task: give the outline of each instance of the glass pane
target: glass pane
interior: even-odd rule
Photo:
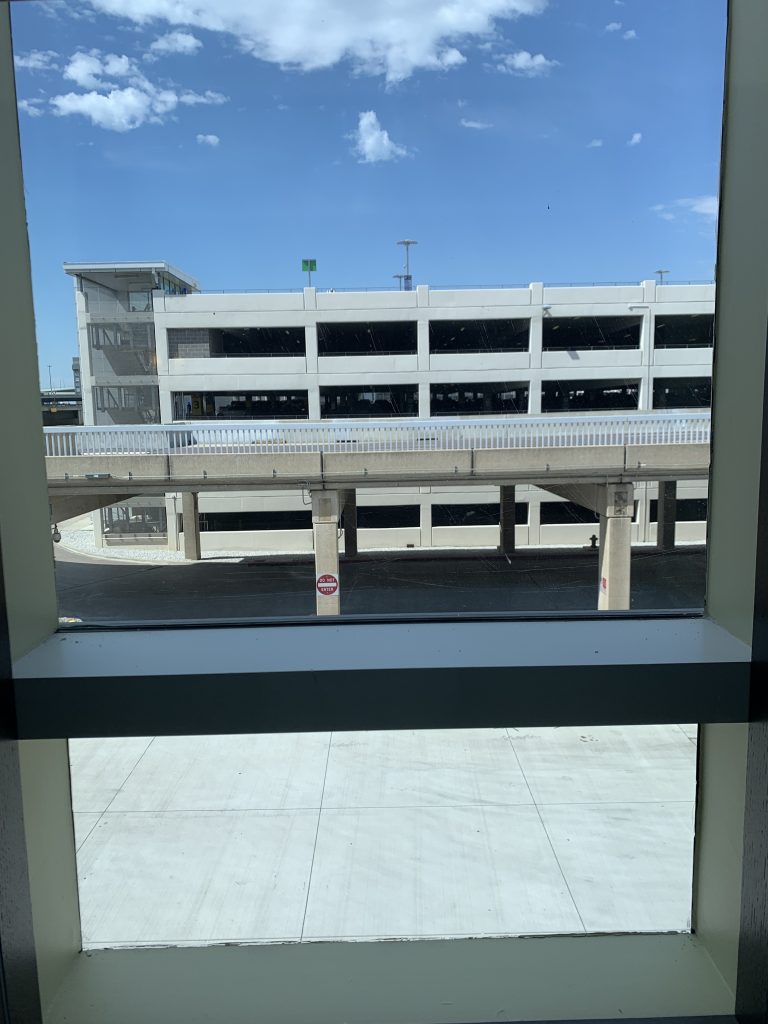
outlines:
[[[244,0],[175,5],[60,0],[13,5],[14,43],[40,354],[45,444],[62,625],[285,617],[551,613],[702,608],[704,594],[709,426],[714,339],[716,222],[726,2],[614,5],[610,18],[589,0],[465,0],[446,23],[443,3],[427,0],[406,18],[391,18],[391,0],[361,0],[355,9],[323,0],[286,0],[269,19]],[[115,573],[115,563],[135,563],[142,572]]]
[[[448,730],[70,740],[72,784],[84,948],[238,942],[281,942],[569,933],[690,932],[691,925],[696,743],[696,726],[661,726]]]

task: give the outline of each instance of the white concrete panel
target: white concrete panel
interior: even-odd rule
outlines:
[[[547,368],[557,367],[579,374],[583,368],[598,366],[605,370],[607,363],[611,374],[623,368],[640,366],[642,361],[640,348],[629,350],[621,350],[606,352],[586,350],[548,351],[542,351],[542,367]]]
[[[273,375],[302,376],[307,372],[306,359],[303,355],[289,357],[248,357],[226,358],[169,358],[170,387],[178,389],[175,377],[180,376],[187,378],[197,375],[207,377],[214,365],[219,381],[225,375],[231,375],[230,388],[238,389],[241,385],[241,379],[252,375],[269,378]],[[209,390],[208,385],[199,381],[196,390],[204,389]],[[271,381],[262,381],[262,387],[271,387]]]
[[[272,811],[230,812],[200,812],[105,814],[80,851],[78,868],[84,948],[107,945],[197,943],[254,940],[288,940],[300,937],[317,824],[318,811],[276,812]]]
[[[532,800],[505,729],[469,729],[465,730],[414,730],[334,733],[331,746],[322,808],[394,807],[475,804],[531,804]]]
[[[102,812],[75,812],[73,815],[75,842],[76,849],[79,850],[86,839],[102,816]]]
[[[485,314],[485,307],[501,306],[530,307],[531,295],[529,288],[520,288],[498,289],[488,288],[486,289],[459,289],[455,290],[439,289],[430,290],[429,297],[430,307],[456,308],[467,307],[477,311],[473,314],[478,318],[483,318]],[[525,315],[524,309],[520,315]]]
[[[204,553],[209,554],[226,551],[242,552],[244,556],[249,553],[308,553],[313,550],[313,538],[312,529],[306,530],[242,531],[206,531],[201,533],[201,548]]]
[[[582,932],[581,923],[535,808],[486,806],[324,811],[321,816],[303,938],[342,937],[402,937],[571,932]]]
[[[358,547],[360,551],[389,550],[397,549],[401,550],[407,547],[420,547],[421,535],[419,526],[410,528],[386,528],[374,529],[362,528],[358,529]],[[341,542],[341,550],[344,551],[343,536]]]
[[[598,306],[604,304],[616,304],[645,303],[643,285],[633,285],[619,286],[601,285],[591,286],[577,285],[558,287],[548,286],[544,288],[543,299],[543,304],[574,304],[578,303],[590,306]],[[552,316],[567,315],[560,310],[550,312]],[[582,311],[578,315],[590,315],[582,306]],[[618,314],[620,310],[614,310],[610,312]]]
[[[243,370],[234,374],[226,367],[221,365],[225,361],[220,359],[207,361],[207,367],[202,373],[192,374],[184,374],[178,373],[172,377],[162,378],[172,392],[193,392],[200,391],[237,393],[241,394],[246,391],[275,390],[292,390],[305,391],[313,386],[315,379],[313,375],[301,372],[269,374],[267,388],[262,371],[248,373]]]
[[[407,292],[390,291],[382,292],[334,292],[318,292],[316,298],[318,311],[323,311],[365,310],[367,315],[381,314],[391,309],[404,308],[417,308],[417,296],[415,291]],[[380,315],[375,318],[384,318]]]
[[[313,315],[300,308],[290,310],[278,308],[265,307],[263,310],[231,311],[219,309],[215,310],[175,312],[156,315],[156,324],[164,330],[178,328],[197,328],[284,327],[301,327],[310,322]]]
[[[544,824],[587,931],[594,932],[627,931],[682,931],[690,929],[693,840],[693,802],[675,803],[549,806],[540,808]]]
[[[477,369],[484,371],[514,371],[527,369],[530,364],[530,352],[515,352],[503,353],[486,352],[473,355],[452,353],[446,354],[429,354],[429,368],[436,374],[430,379],[451,381],[456,380],[455,373],[469,374],[472,382],[476,379],[474,375]],[[446,374],[454,374],[453,378],[446,376]]]
[[[490,548],[495,552],[499,545],[499,526],[487,525],[485,526],[464,526],[432,527],[432,544],[436,546],[460,548],[481,547]],[[516,539],[522,542],[523,538],[520,527],[516,527]]]
[[[626,727],[615,726],[508,729],[510,738],[535,801],[539,804],[577,804],[626,802],[693,801],[695,794],[695,750],[675,725]]]
[[[93,738],[70,739],[69,744],[73,810],[79,812],[103,812],[114,798],[152,742],[152,737],[133,737],[129,738],[101,739]]]
[[[223,293],[212,292],[203,294],[190,294],[183,296],[165,296],[165,313],[170,313],[235,312],[257,312],[265,310],[302,310],[304,306],[304,297],[302,292],[279,292],[275,293],[255,292]]]
[[[298,734],[176,737],[157,737],[148,753],[111,805],[112,811],[219,810],[239,810],[319,808],[330,738],[328,733]]]
[[[656,288],[656,299],[659,304],[677,302],[693,303],[698,302],[714,302],[715,296],[715,284],[688,285],[665,285]]]
[[[352,377],[357,381],[358,375],[362,373],[416,372],[418,368],[418,358],[416,352],[412,354],[382,355],[326,356],[318,356],[318,369],[321,374],[328,375]]]
[[[691,376],[706,375],[711,371],[713,355],[713,348],[682,348],[678,349],[672,348],[656,348],[653,352],[653,363],[655,367],[683,366],[687,367]]]

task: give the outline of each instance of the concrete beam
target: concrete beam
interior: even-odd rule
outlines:
[[[590,473],[621,474],[625,470],[625,450],[623,445],[610,446],[506,449],[478,449],[473,452],[474,475],[503,477],[508,474],[518,475],[531,471],[537,474],[552,472],[565,472],[578,478],[579,470]]]
[[[131,500],[134,495],[126,494],[115,494],[94,493],[89,494],[66,496],[49,496],[50,512],[50,520],[52,524],[60,523],[95,510]]]
[[[362,478],[387,479],[392,482],[399,478],[404,480],[460,477],[472,477],[472,452],[467,450],[429,452],[425,451],[348,453],[326,453],[323,457],[324,479],[349,481]]]
[[[586,508],[598,515],[605,514],[606,502],[606,490],[604,484],[582,483],[550,485],[547,481],[536,483],[539,487],[557,496]]]
[[[199,521],[198,494],[194,492],[182,492],[182,513],[183,547],[184,558],[191,560],[201,560],[201,551]]]
[[[169,477],[175,481],[190,481],[207,477],[218,480],[227,480],[229,484],[268,481],[291,482],[322,479],[322,455],[318,453],[297,453],[287,454],[278,452],[261,454],[176,454],[169,457]]]
[[[318,616],[336,615],[340,614],[340,585],[338,544],[339,492],[331,490],[311,490],[315,569],[316,608]]]
[[[654,470],[663,470],[669,472],[679,469],[683,475],[691,476],[697,472],[703,477],[707,476],[710,460],[710,446],[706,444],[660,444],[656,445],[625,446],[625,467],[628,472],[637,472],[641,477],[648,478],[648,474]]]

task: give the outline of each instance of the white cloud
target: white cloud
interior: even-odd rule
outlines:
[[[18,101],[17,106],[19,110],[24,112],[33,118],[42,116],[44,112],[39,105],[44,101],[37,99],[23,99]]]
[[[605,26],[605,31],[609,33],[615,32],[621,29],[622,24],[614,21],[610,23]]]
[[[53,97],[50,101],[56,116],[79,114],[88,118],[96,126],[113,131],[124,132],[138,127],[154,116],[152,98],[146,93],[132,86],[121,89],[114,89],[105,94],[92,91],[80,94],[70,93]]]
[[[715,219],[718,214],[718,197],[714,195],[703,196],[680,199],[676,201],[676,205],[709,219]]]
[[[75,20],[87,20],[92,21],[94,17],[93,10],[77,5],[72,4],[70,0],[34,0],[36,6],[40,9],[48,16],[52,18],[59,19],[65,15]]]
[[[497,70],[523,77],[541,77],[547,75],[551,69],[559,65],[558,61],[545,58],[543,54],[532,55],[529,51],[519,51],[514,53],[502,56],[500,63],[496,65]]]
[[[190,33],[177,30],[161,36],[152,42],[149,48],[152,54],[159,55],[173,54],[194,55],[202,46],[202,42]]]
[[[351,136],[355,143],[355,152],[360,163],[372,163],[399,159],[407,155],[407,151],[405,147],[398,145],[391,140],[387,131],[381,127],[377,115],[373,110],[359,113],[358,130]]]
[[[14,64],[17,69],[21,69],[33,71],[44,71],[58,68],[54,60],[58,55],[57,51],[47,50],[43,51],[37,50],[32,50],[26,54],[14,55]]]
[[[637,38],[637,34],[634,29],[630,29],[623,33],[622,39],[627,40],[632,40]]]
[[[243,50],[264,61],[305,71],[331,67],[346,59],[357,72],[385,76],[389,83],[401,82],[418,69],[447,70],[466,60],[459,47],[466,42],[486,39],[495,32],[498,22],[541,13],[549,0],[344,0],[326,0],[322,3],[309,3],[305,0],[222,0],[204,4],[197,0],[88,0],[91,9],[145,25],[161,20],[176,29],[202,29],[231,35]]]
[[[716,220],[718,213],[718,197],[713,194],[679,199],[667,204],[657,204],[650,208],[663,219],[669,221],[675,220],[683,212],[693,213],[710,221]]]
[[[71,92],[53,97],[49,102],[56,116],[82,115],[88,118],[94,125],[109,130],[121,132],[133,130],[145,123],[159,123],[180,104],[187,106],[222,104],[228,99],[220,93],[210,90],[202,94],[186,89],[162,87],[150,81],[131,57],[111,53],[103,54],[97,48],[87,52],[79,51],[72,56],[63,71],[64,78],[88,91],[81,93]]]
[[[468,129],[483,130],[492,128],[493,124],[464,118],[460,118],[460,125]]]
[[[227,102],[229,98],[222,94],[208,89],[204,94],[199,94],[189,90],[184,90],[178,97],[179,102],[185,105],[191,106],[198,105],[219,105]]]
[[[636,146],[640,144],[642,140],[642,133],[638,132],[634,132],[630,138],[627,142],[628,146],[632,147]]]
[[[196,142],[201,145],[206,145],[210,147],[217,147],[220,142],[220,138],[214,134],[196,134]]]
[[[603,139],[599,138],[594,138],[588,143],[587,148],[602,148],[604,143],[603,144]]]
[[[97,89],[105,87],[109,78],[120,78],[131,77],[143,79],[143,75],[138,71],[133,61],[125,55],[108,54],[102,57],[100,51],[94,50],[87,52],[79,51],[73,55],[63,71],[64,78],[73,81],[83,89]]]

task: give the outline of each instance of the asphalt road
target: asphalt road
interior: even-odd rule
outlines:
[[[106,562],[58,548],[56,552],[56,577],[60,615],[96,624],[139,622],[220,621],[269,617],[315,615],[314,564],[305,558],[246,557],[242,562],[163,563],[159,564]],[[367,554],[340,564],[342,614],[364,614],[563,611],[595,610],[597,598],[597,556],[595,552],[562,549],[515,554],[509,559],[494,553],[469,552],[465,554],[405,552]],[[704,549],[687,547],[665,555],[653,549],[635,549],[632,559],[632,609],[690,609],[703,607],[706,559]]]

